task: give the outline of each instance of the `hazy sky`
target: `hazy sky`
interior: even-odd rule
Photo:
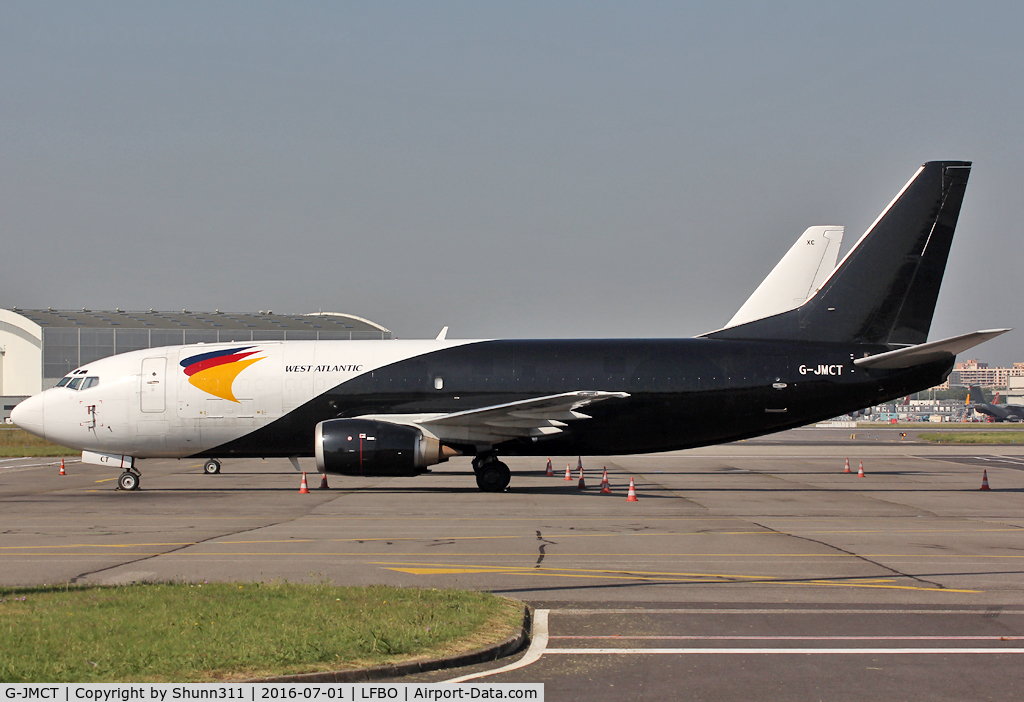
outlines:
[[[266,3],[250,2],[0,2],[0,307],[345,311],[381,322],[401,338],[433,336],[446,324],[453,338],[691,336],[722,326],[808,225],[846,224],[848,249],[922,162],[939,158],[975,161],[930,338],[998,326],[1021,328],[968,354],[994,362],[1024,361],[1021,223],[1024,219],[1024,6],[1019,3],[615,3],[581,2]]]

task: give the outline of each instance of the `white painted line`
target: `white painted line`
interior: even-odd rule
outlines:
[[[496,669],[462,676],[442,681],[449,683],[459,683],[521,668],[532,664],[539,660],[547,648],[548,640],[548,616],[549,610],[539,609],[534,612],[532,639],[530,646],[523,658],[509,665]]]
[[[949,609],[943,610],[921,609],[883,609],[795,608],[780,609],[758,608],[733,609],[725,608],[687,609],[681,608],[579,609],[554,609],[548,610],[551,614],[566,615],[637,614],[905,614],[950,615],[962,614],[983,616],[1024,615],[1024,609],[1004,609],[994,607],[989,609]]]
[[[1024,637],[1016,636],[845,636],[727,636],[705,635],[670,635],[660,636],[652,635],[624,636],[616,635],[594,636],[575,636],[564,635],[548,637],[552,640],[658,640],[699,640],[744,641],[748,640],[765,641],[900,641],[1009,641],[1024,640]]]
[[[15,472],[25,469],[47,467],[52,467],[60,465],[60,460],[51,462],[41,463],[18,464],[0,467],[0,471]],[[71,465],[77,463],[81,463],[80,459],[71,460],[66,460],[66,464]]]
[[[862,654],[886,655],[927,654],[945,654],[950,655],[973,654],[1024,654],[1024,648],[943,648],[938,648],[548,648],[544,654],[587,655],[694,655],[717,654],[746,655],[781,654],[824,654],[839,655]]]

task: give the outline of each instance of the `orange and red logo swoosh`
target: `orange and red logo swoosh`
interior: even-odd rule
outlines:
[[[240,347],[194,355],[179,362],[189,379],[190,384],[212,395],[234,402],[239,402],[232,393],[232,386],[235,379],[241,371],[265,357],[250,358],[254,355],[260,353],[260,350],[249,350],[255,347]]]

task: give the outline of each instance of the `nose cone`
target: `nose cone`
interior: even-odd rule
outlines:
[[[19,403],[11,412],[11,419],[14,424],[27,431],[45,439],[43,412],[43,401],[42,394],[38,394]]]

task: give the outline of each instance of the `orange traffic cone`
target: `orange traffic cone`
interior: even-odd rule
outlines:
[[[857,476],[861,478],[866,477],[865,474],[863,465],[863,461],[861,460],[859,464],[859,468]]]
[[[579,470],[578,489],[582,490],[586,489],[582,466]]]
[[[581,457],[578,457],[577,471],[578,470],[582,470],[582,464]]]
[[[322,476],[322,478],[321,483],[319,489],[330,489],[327,479],[327,475],[325,472]]]
[[[845,464],[844,473],[848,474],[852,472],[850,466],[849,460],[847,457]]]
[[[65,466],[65,462],[63,458],[62,457],[60,465],[59,474],[59,475],[63,476],[66,475]]]
[[[627,501],[631,501],[635,502],[638,501],[637,498],[635,488],[634,479],[631,477],[627,495]]]
[[[553,468],[552,467],[551,459],[549,458],[547,462],[546,472],[546,476],[550,477],[554,476]]]
[[[299,491],[299,494],[309,494],[309,491],[305,472],[302,473],[302,478]]]
[[[990,490],[989,483],[987,477],[987,468],[983,472],[983,477],[982,484],[979,490]]]
[[[601,487],[600,494],[611,494],[610,485],[608,479],[607,470],[605,466],[602,481],[600,487]]]
[[[570,464],[568,462],[565,474],[564,481],[570,481],[572,480]]]

